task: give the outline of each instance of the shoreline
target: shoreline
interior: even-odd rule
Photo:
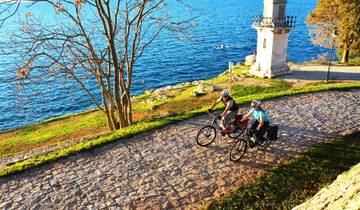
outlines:
[[[5,134],[3,133],[11,132],[28,127],[56,121],[69,118],[74,116],[78,116],[94,112],[99,111],[99,109],[94,107],[84,111],[73,113],[66,114],[53,117],[51,117],[42,121],[31,124],[27,124],[23,126],[13,128],[5,130],[0,130],[0,134]],[[175,89],[180,88],[185,88],[198,85],[203,81],[207,81],[205,80],[196,80],[194,81],[184,82],[174,85],[168,85],[163,87],[152,89],[145,90],[144,92],[138,95],[132,97],[133,100],[138,98],[142,96],[143,95],[151,94],[158,91],[162,91]]]
[[[172,85],[168,85],[163,87],[155,88],[151,88],[142,92],[141,94],[133,96],[132,99],[135,100],[142,97],[144,95],[152,94],[156,92],[166,91],[179,88],[186,88],[198,85],[202,82],[210,80],[214,78],[218,77],[227,72],[226,70],[211,78],[206,79],[183,82]],[[99,110],[94,107],[87,110],[56,116],[34,123],[21,126],[4,130],[0,130],[0,134],[11,132],[33,126],[43,124],[69,118],[74,116],[78,116],[94,112]],[[327,64],[321,64],[321,62],[313,61],[305,61],[307,62],[298,63],[292,62],[288,62],[289,68],[290,66],[290,71],[295,71],[301,68],[307,71],[311,71],[318,72],[327,71]],[[360,65],[349,65],[332,63],[332,67],[337,69],[341,68],[344,69],[336,72],[343,73],[351,73],[354,71],[350,69],[353,68],[360,72]],[[239,62],[234,66],[245,66],[243,62]],[[284,77],[278,77],[281,79],[286,79],[286,73]],[[321,67],[321,69],[317,68]]]
[[[80,152],[91,150],[116,141],[120,141],[125,138],[129,138],[142,133],[158,129],[164,126],[186,120],[200,115],[205,113],[208,107],[206,106],[186,113],[178,113],[174,115],[165,116],[151,121],[146,121],[133,124],[133,125],[117,131],[89,139],[79,139],[78,143],[70,141],[67,147],[62,147],[62,144],[57,144],[58,147],[44,153],[44,148],[48,149],[52,147],[50,146],[41,147],[34,151],[40,151],[39,155],[29,156],[29,152],[23,152],[6,156],[0,159],[6,160],[8,162],[4,166],[0,167],[0,177],[5,176],[41,165],[76,154]],[[307,94],[311,94],[316,92],[333,91],[338,91],[355,90],[360,88],[360,83],[353,84],[330,84],[326,86],[321,85],[317,88],[313,88],[311,87],[294,91],[283,91],[274,93],[249,95],[240,98],[234,98],[241,105],[248,103],[254,98],[260,98],[263,100],[267,100],[279,98]]]

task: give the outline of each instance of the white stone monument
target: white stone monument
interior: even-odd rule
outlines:
[[[256,76],[271,78],[288,72],[289,68],[287,64],[288,36],[289,32],[295,25],[296,17],[290,16],[285,16],[286,12],[286,0],[264,0],[264,15],[256,17],[253,27],[257,30],[257,41],[256,62],[251,66],[250,73]]]

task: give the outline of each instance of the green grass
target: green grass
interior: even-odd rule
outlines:
[[[228,81],[228,77],[229,73],[226,71],[220,74],[220,75],[209,80],[207,81],[212,84],[226,83]],[[248,75],[249,67],[245,66],[244,66],[238,65],[240,66],[234,66],[233,73],[234,75],[239,74],[243,74]]]
[[[188,112],[173,116],[169,116],[161,118],[151,119],[150,120],[137,123],[127,128],[122,129],[111,134],[99,138],[76,144],[67,148],[63,148],[53,152],[24,160],[13,164],[1,170],[0,171],[0,176],[6,175],[26,169],[30,168],[74,154],[81,151],[97,147],[104,144],[137,134],[142,132],[161,127],[167,124],[176,122],[187,119],[205,113],[209,106],[207,105]],[[354,88],[360,88],[360,83],[334,84],[321,84],[314,87],[308,87],[301,89],[294,90],[292,89],[285,89],[286,85],[281,81],[274,80],[274,83],[280,83],[283,87],[279,87],[279,91],[271,92],[263,90],[263,92],[247,95],[240,94],[238,95],[234,94],[234,99],[240,104],[250,103],[254,98],[267,99],[298,94],[318,91],[335,90],[346,90]],[[32,136],[28,137],[33,141],[37,138],[35,134],[29,131],[34,131],[40,135],[44,135],[48,132],[52,135],[57,135],[58,133],[71,132],[91,125],[92,124],[97,126],[99,122],[105,122],[101,117],[101,113],[95,112],[94,114],[100,116],[94,117],[89,116],[76,122],[76,125],[69,125],[65,127],[61,124],[55,126],[60,126],[52,132],[44,130],[33,130],[30,125],[27,130],[21,131],[24,138],[27,134]],[[252,90],[246,93],[254,93],[254,91]],[[179,95],[180,99],[186,95]]]
[[[41,165],[45,163],[50,162],[56,160],[60,158],[66,157],[81,151],[88,150],[113,141],[119,139],[127,137],[156,128],[158,128],[167,124],[176,122],[184,120],[198,115],[204,112],[206,110],[199,110],[179,116],[166,117],[154,120],[136,123],[133,125],[123,129],[117,131],[109,135],[85,142],[82,142],[75,145],[42,155],[24,160],[16,163],[5,168],[0,171],[0,177],[6,175],[26,169]]]
[[[76,120],[67,120],[69,116],[64,117],[50,120],[40,123],[32,125],[26,126],[24,128],[16,130],[16,135],[7,139],[4,141],[0,141],[0,158],[14,154],[17,154],[11,148],[21,144],[24,148],[27,144],[28,145],[39,143],[46,141],[52,138],[59,137],[65,137],[75,132],[90,128],[97,129],[95,128],[106,126],[106,122],[105,117],[102,113],[98,112],[93,112],[89,114],[79,118]],[[47,126],[49,122],[55,120],[60,122]],[[64,121],[60,121],[61,118]]]
[[[142,122],[95,140],[65,148],[54,153],[17,163],[5,169],[8,172],[0,174],[5,174],[17,171],[53,160],[61,157],[65,157],[79,151],[85,150],[112,141],[131,135],[159,127],[178,120],[173,119],[187,119],[195,115],[203,113],[207,110],[212,102],[209,98],[205,100],[191,96],[192,91],[197,87],[194,84],[189,86],[170,90],[171,97],[163,99],[160,95],[160,91],[155,90],[151,94],[146,93],[134,98],[139,102],[133,105],[133,112],[145,112],[151,110],[155,110],[155,112],[145,116]],[[45,144],[57,144],[56,139],[65,139],[77,132],[83,132],[89,130],[106,129],[106,121],[105,116],[99,111],[91,110],[86,112],[73,115],[67,115],[47,120],[43,122],[14,130],[15,135],[4,140],[0,141],[0,158],[15,154],[37,145]],[[279,79],[258,79],[252,78],[253,84],[262,84],[262,86],[243,86],[235,83],[232,90],[232,97],[240,104],[248,103],[255,98],[268,99],[288,95],[317,91],[336,89],[360,88],[360,83],[348,84],[318,83],[312,86],[297,90],[291,89],[289,85],[286,81]],[[173,116],[164,117],[163,114],[156,113],[157,108],[166,103],[169,105],[170,110],[175,110],[177,114],[169,113]],[[217,77],[204,81],[209,84],[216,85],[227,81],[227,71]],[[241,66],[237,66],[234,70],[234,75],[239,74],[246,75],[249,67]],[[220,103],[217,108],[221,107]]]
[[[284,80],[280,79],[271,79],[270,82],[270,86],[242,86],[237,84],[232,87],[232,92],[233,92],[232,96],[236,98],[248,95],[260,94],[269,93],[275,92],[288,90],[290,87],[289,83]],[[260,80],[259,83],[261,83]]]
[[[352,65],[360,65],[360,57],[355,57],[357,58],[351,58],[349,64]]]
[[[165,103],[169,101],[171,99],[145,99],[147,100],[143,100],[138,103],[133,105],[133,110],[140,111],[147,111],[152,110],[159,106],[160,105]]]
[[[325,143],[320,144],[315,146],[308,151],[285,164],[278,167],[270,171],[267,175],[257,178],[253,183],[242,186],[237,189],[228,196],[219,201],[212,203],[207,208],[211,210],[218,209],[290,209],[302,203],[308,198],[313,196],[322,188],[332,183],[339,174],[350,169],[354,165],[360,162],[360,132]]]

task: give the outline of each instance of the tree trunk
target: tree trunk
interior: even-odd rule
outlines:
[[[115,130],[113,124],[112,119],[109,112],[105,112],[106,117],[107,121],[107,124],[110,131],[114,131]]]
[[[102,85],[102,101],[104,108],[104,110],[103,110],[105,114],[107,120],[107,124],[110,131],[114,131],[114,125],[111,117],[110,112],[111,109],[109,109],[106,95],[105,90]]]
[[[118,120],[115,114],[113,113],[115,112],[119,112],[119,110],[115,110],[114,107],[113,102],[110,109],[110,114],[113,124],[115,130],[117,130],[121,128],[121,126],[119,122],[119,118]]]
[[[133,123],[132,108],[131,99],[129,99],[129,113],[128,111],[129,117],[129,124],[131,125]]]
[[[121,101],[122,107],[121,118],[120,122],[121,126],[119,127],[123,128],[126,127],[130,125],[128,119],[129,115],[128,114],[129,104],[126,97],[126,94],[122,96]]]
[[[107,122],[108,127],[110,131],[114,131],[115,129],[115,128],[112,116],[111,115],[111,107],[110,110],[107,103],[106,105],[106,102],[103,97],[103,102],[105,110],[105,112],[104,110],[106,116]]]
[[[126,113],[124,112],[125,108],[125,104],[124,106],[123,104],[122,111],[119,115],[119,118],[120,128],[124,128],[128,126],[128,124],[126,118]]]
[[[349,58],[350,50],[349,52],[348,47],[346,44],[346,47],[343,51],[342,60],[341,58],[341,63],[345,63],[348,64],[349,62]]]
[[[125,114],[129,115],[127,117],[128,124],[131,125],[133,121],[132,116],[132,110],[131,97],[130,92],[128,89],[126,93],[127,107],[127,113]]]

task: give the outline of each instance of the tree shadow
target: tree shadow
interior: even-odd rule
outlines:
[[[228,196],[220,201],[210,204],[209,209],[290,209],[316,194],[321,188],[333,182],[338,175],[348,170],[354,165],[360,163],[360,131],[351,135],[340,138],[324,143],[316,145],[302,155],[292,160],[288,163],[271,170],[266,176],[259,177],[252,184],[241,186]]]
[[[326,80],[327,75],[327,71],[317,71],[298,70],[294,71],[291,71],[287,74],[285,74],[278,77],[280,78],[286,79],[301,80]],[[333,70],[333,71],[330,69],[329,79],[346,80],[360,80],[360,72],[344,72]]]

